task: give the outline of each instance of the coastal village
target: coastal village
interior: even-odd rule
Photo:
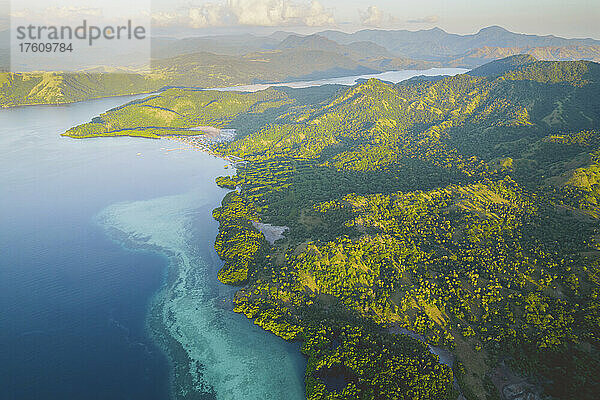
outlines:
[[[195,149],[206,152],[216,157],[219,157],[224,159],[230,163],[232,167],[236,168],[247,165],[247,161],[239,157],[231,155],[223,156],[214,152],[212,146],[217,143],[229,142],[234,140],[236,135],[236,129],[222,129],[211,127],[198,127],[189,129],[203,132],[199,135],[187,135],[167,136],[166,139],[173,140],[186,144]]]

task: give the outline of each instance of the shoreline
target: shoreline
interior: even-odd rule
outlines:
[[[210,140],[206,139],[204,135],[198,135],[194,136],[188,135],[171,135],[158,138],[175,141],[187,145],[189,149],[204,152],[214,157],[219,158],[229,163],[229,166],[234,169],[226,175],[235,175],[237,167],[247,164],[247,161],[238,157],[231,155],[224,155],[214,151],[210,146]],[[165,149],[167,152],[180,149]],[[220,204],[216,207],[220,206]]]
[[[162,92],[162,90],[152,90],[147,92],[139,92],[127,94],[121,94],[100,96],[96,96],[85,99],[64,102],[42,103],[30,103],[14,105],[7,106],[5,105],[0,105],[0,110],[4,110],[21,108],[39,106],[58,107],[81,103],[90,101],[122,97],[139,96],[151,95],[153,94]]]

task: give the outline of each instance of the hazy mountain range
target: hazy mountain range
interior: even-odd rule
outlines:
[[[550,35],[546,36],[530,35],[514,33],[498,26],[492,26],[480,30],[477,34],[461,35],[448,33],[439,28],[416,31],[398,30],[394,31],[376,30],[364,30],[349,34],[337,31],[325,31],[318,34],[342,44],[347,44],[358,41],[366,41],[374,43],[385,48],[395,55],[431,61],[448,62],[472,54],[477,54],[477,50],[488,49],[482,54],[491,54],[496,49],[512,49],[520,52],[539,51],[534,49],[566,49],[581,48],[581,49],[598,48],[600,41],[592,39],[567,39]]]
[[[291,32],[280,31],[264,37],[249,35],[218,36],[182,39],[153,38],[153,56],[160,58],[197,51],[205,51],[220,54],[240,55],[250,52],[299,48],[325,51],[348,55],[358,59],[375,58],[391,60],[398,59],[434,62],[442,66],[472,67],[481,65],[490,60],[523,53],[530,54],[540,59],[555,60],[575,60],[580,59],[600,61],[600,41],[592,39],[568,39],[550,35],[546,36],[531,35],[515,33],[498,26],[492,26],[480,30],[477,34],[463,35],[448,33],[439,28],[415,31],[401,30],[363,30],[352,33],[330,30],[323,31],[312,35],[301,35]]]
[[[495,26],[486,28],[473,35],[461,35],[448,33],[438,28],[417,31],[395,30],[363,30],[351,34],[330,30],[308,35],[280,31],[267,36],[233,35],[184,38],[154,37],[152,43],[152,73],[141,75],[132,70],[117,76],[114,71],[96,63],[90,65],[85,74],[45,73],[38,72],[25,74],[0,73],[0,107],[30,104],[63,103],[110,95],[133,94],[157,90],[165,86],[221,87],[262,82],[287,82],[296,80],[315,79],[406,69],[425,69],[435,67],[456,67],[475,68],[490,61],[518,54],[528,54],[540,60],[583,60],[600,61],[600,41],[591,39],[569,39],[557,37],[517,34]],[[0,42],[0,56],[6,61],[7,47]],[[8,32],[2,31],[0,37],[6,38]]]

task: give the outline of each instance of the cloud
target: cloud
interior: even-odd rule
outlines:
[[[407,20],[407,22],[412,23],[421,23],[430,24],[437,23],[439,20],[439,16],[435,15],[429,15],[431,16],[427,16],[420,18]]]
[[[187,9],[182,12],[172,12],[170,13],[160,12],[152,14],[152,24],[160,27],[174,26],[198,28],[213,26],[214,27],[232,25],[233,17],[227,8],[217,4],[208,3],[198,7],[192,7]]]
[[[0,32],[9,28],[9,4],[8,0],[0,0]]]
[[[156,13],[152,15],[153,23],[157,26],[183,26],[195,28],[244,25],[249,26],[318,26],[334,25],[335,21],[331,10],[327,9],[317,0],[313,0],[309,3],[298,3],[291,0],[228,0],[224,3],[205,3],[200,6],[190,7],[179,12],[169,13]]]
[[[93,8],[69,6],[64,6],[60,7],[52,6],[53,7],[48,7],[40,11],[32,11],[28,9],[17,10],[10,13],[10,17],[21,18],[36,18],[43,17],[46,19],[56,19],[60,20],[79,19],[89,17],[98,17],[102,15],[102,10],[99,8]]]
[[[360,21],[362,25],[372,27],[388,27],[401,24],[403,22],[397,17],[385,11],[374,5],[370,6],[364,11],[359,10]],[[436,15],[431,15],[420,18],[410,19],[405,22],[419,24],[433,24],[439,22],[439,17]]]
[[[79,18],[84,17],[96,17],[102,15],[102,10],[99,8],[90,8],[82,7],[66,6],[61,7],[48,7],[45,11],[45,13],[60,18],[71,18],[75,17]]]
[[[381,10],[375,5],[367,7],[366,11],[359,11],[359,15],[361,24],[365,26],[376,27],[382,27],[397,24],[399,21],[399,19],[392,15],[386,12]]]
[[[191,8],[188,11],[188,17],[189,25],[194,28],[197,28],[209,26],[222,26],[227,25],[232,18],[229,14],[227,9],[217,4],[208,3],[201,7]]]

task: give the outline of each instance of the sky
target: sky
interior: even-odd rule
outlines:
[[[161,32],[173,31],[206,33],[249,32],[259,33],[283,29],[309,33],[325,29],[336,29],[351,31],[368,28],[401,29],[415,30],[439,27],[448,32],[464,34],[475,33],[485,26],[498,25],[515,32],[545,35],[550,34],[566,37],[591,37],[600,40],[600,0],[421,0],[417,1],[397,0],[165,0],[12,0],[11,12],[13,16],[36,16],[48,20],[54,18],[79,18],[83,15],[96,15],[100,13],[108,18],[116,14],[131,14],[140,13],[151,18],[155,27]]]

